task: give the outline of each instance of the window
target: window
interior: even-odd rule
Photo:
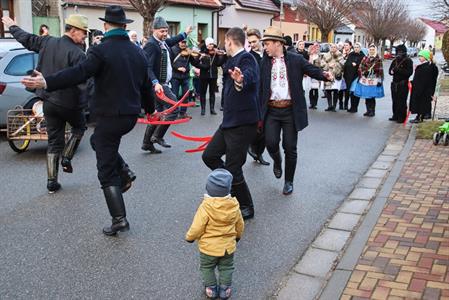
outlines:
[[[295,33],[293,37],[294,42],[295,41],[298,41],[299,39],[299,34]]]
[[[32,53],[27,53],[29,54],[25,54],[19,55],[13,58],[9,63],[4,72],[5,74],[15,76],[25,76],[29,70],[32,70],[36,68],[38,54]]]
[[[178,34],[179,32],[179,27],[180,23],[178,22],[167,22],[169,26],[168,33],[168,34],[172,37]]]
[[[8,16],[14,19],[13,0],[1,0],[0,3],[0,10],[2,14],[2,16]],[[11,36],[9,33],[9,31],[6,31],[4,26],[3,23],[0,23],[0,38],[11,37]]]

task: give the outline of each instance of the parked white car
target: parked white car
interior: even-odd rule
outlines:
[[[29,71],[36,68],[38,60],[38,54],[27,50],[23,48],[3,49],[4,43],[0,43],[0,127],[6,127],[7,121],[7,111],[13,109],[18,106],[22,106],[24,108],[31,108],[35,102],[39,100],[35,94],[26,90],[24,86],[19,81],[28,74]]]

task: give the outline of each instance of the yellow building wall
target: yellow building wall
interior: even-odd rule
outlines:
[[[303,36],[305,35],[307,36],[308,29],[308,25],[307,24],[299,23],[286,22],[282,22],[282,24],[281,25],[279,21],[273,21],[271,26],[280,27],[284,36],[288,35],[292,37],[293,41],[303,40]],[[298,38],[295,38],[295,34],[296,34]]]
[[[314,24],[311,24],[310,23],[308,33],[309,31],[309,41],[321,41],[321,33],[318,27]],[[332,31],[329,35],[327,41],[327,42],[331,43],[333,40],[334,32]]]

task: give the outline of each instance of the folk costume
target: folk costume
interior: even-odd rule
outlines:
[[[210,169],[225,168],[233,175],[233,182],[231,191],[231,195],[237,198],[240,204],[240,208],[244,219],[252,218],[254,215],[254,210],[252,198],[244,177],[242,167],[245,163],[250,142],[254,140],[256,135],[258,121],[260,121],[260,109],[257,96],[259,77],[259,68],[253,56],[242,48],[231,57],[228,57],[226,64],[223,66],[224,70],[223,93],[223,118],[222,122],[212,138],[202,156],[203,161]],[[243,81],[241,85],[237,85],[229,75],[228,70],[232,70],[237,66],[243,73]],[[221,160],[223,155],[226,155],[226,161]]]
[[[304,74],[321,81],[327,81],[327,80],[321,69],[311,64],[300,55],[284,50],[284,56],[279,58],[264,56],[260,65],[261,83],[259,96],[262,105],[262,114],[264,118],[264,123],[266,146],[268,151],[274,162],[273,171],[276,178],[282,178],[282,160],[279,145],[282,130],[282,144],[285,155],[285,180],[283,194],[288,195],[293,192],[293,183],[297,160],[297,146],[298,132],[308,126],[307,109],[302,82]],[[273,40],[285,43],[280,29],[272,27],[267,27],[263,40]]]
[[[93,48],[84,62],[75,66],[46,77],[47,91],[55,91],[82,83],[93,76],[95,80],[95,91],[93,102],[90,106],[95,114],[97,124],[91,139],[91,144],[96,154],[98,176],[112,219],[112,225],[104,228],[103,233],[107,235],[114,235],[119,231],[125,231],[129,229],[129,224],[126,218],[126,211],[122,193],[126,191],[135,177],[134,173],[130,170],[118,151],[122,137],[133,129],[143,105],[147,113],[153,113],[155,104],[151,101],[151,82],[148,76],[148,61],[144,52],[130,41],[126,30],[121,27],[107,31],[101,44]],[[106,8],[105,18],[99,18],[107,23],[118,24],[126,24],[134,21],[127,19],[123,8],[119,6],[110,6]]]
[[[43,107],[47,129],[48,138],[47,159],[47,188],[49,193],[53,193],[60,189],[61,185],[58,182],[58,167],[60,158],[64,172],[73,173],[71,161],[86,129],[86,123],[83,110],[87,107],[86,98],[86,84],[81,84],[77,86],[72,86],[56,91],[51,92],[40,89],[36,90],[36,95],[44,101]],[[80,46],[74,42],[71,38],[66,35],[60,37],[44,36],[40,36],[28,33],[17,26],[11,26],[10,31],[16,40],[29,50],[39,53],[38,64],[36,69],[46,76],[53,74],[65,68],[74,66],[84,61],[86,57]],[[66,24],[83,30],[88,30],[87,17],[80,15],[72,15],[66,20]],[[66,144],[65,139],[66,123],[69,123],[71,127],[71,134]]]
[[[395,121],[399,123],[403,123],[407,116],[407,110],[408,86],[408,82],[410,77],[413,73],[413,63],[411,59],[407,56],[407,49],[405,45],[399,45],[396,49],[398,55],[396,57],[391,64],[389,70],[389,74],[393,76],[393,80],[391,84],[392,106],[392,110],[393,114],[389,121]]]
[[[335,112],[342,82],[343,70],[343,66],[341,62],[343,58],[341,53],[337,50],[334,52],[325,53],[321,61],[323,70],[327,71],[332,73],[335,79],[334,81],[330,81],[324,82],[324,88],[328,103],[328,108],[325,110]]]
[[[176,95],[171,91],[170,84],[173,74],[173,63],[171,59],[173,56],[171,47],[175,45],[186,38],[187,35],[185,32],[163,41],[158,40],[153,34],[143,48],[148,57],[149,65],[149,72],[150,80],[153,86],[159,83],[164,87],[164,93],[171,99],[177,99]],[[147,125],[143,140],[142,150],[151,152],[152,153],[160,153],[162,152],[154,147],[154,143],[157,143],[163,147],[168,148],[172,146],[165,142],[164,137],[170,125]],[[170,107],[170,105],[159,100],[156,96],[153,88],[151,90],[157,111],[162,111]],[[161,17],[156,17],[153,23],[153,29],[168,28],[167,22]],[[166,117],[165,120],[168,121],[175,120],[179,111],[175,111]]]

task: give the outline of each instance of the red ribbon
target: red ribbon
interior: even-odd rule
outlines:
[[[157,94],[156,92],[157,97],[161,100],[172,105],[176,105],[177,103],[177,102],[171,99],[164,94],[163,90],[160,90]],[[191,107],[196,105],[195,102],[183,103],[182,102],[187,99],[187,98],[191,91],[189,89],[182,97],[179,101],[181,101],[180,107]]]
[[[191,153],[204,151],[207,147],[212,138],[212,136],[206,136],[202,137],[190,136],[183,135],[174,131],[171,131],[171,134],[174,136],[184,140],[191,141],[199,142],[203,142],[201,145],[196,148],[188,149],[184,151],[187,153]]]

